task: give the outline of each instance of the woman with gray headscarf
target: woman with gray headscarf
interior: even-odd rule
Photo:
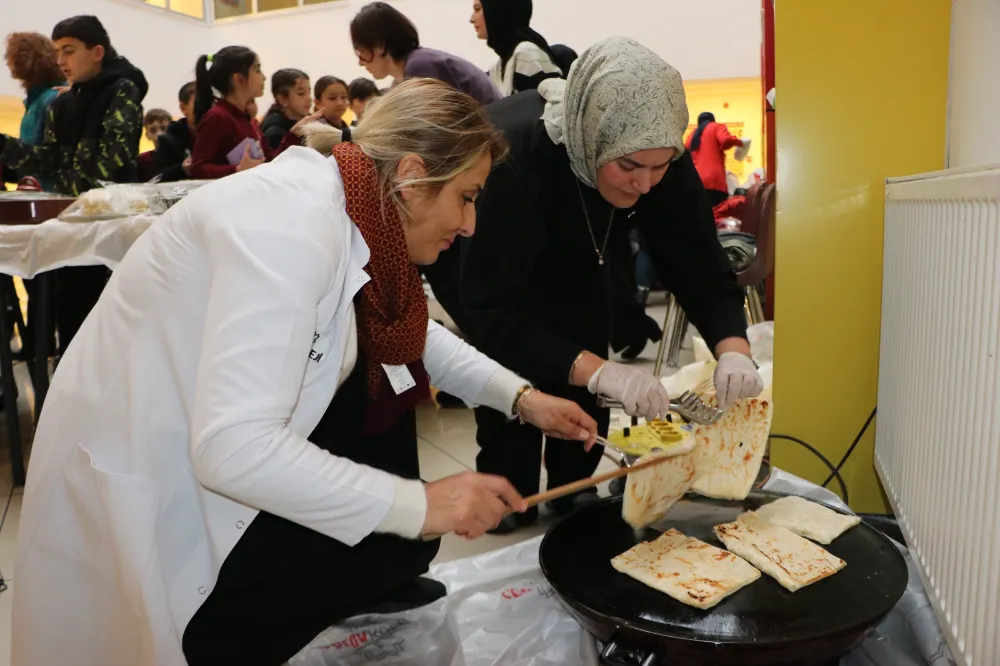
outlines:
[[[601,433],[606,434],[610,414],[597,406],[597,394],[620,401],[629,413],[650,419],[665,416],[670,400],[659,379],[642,369],[605,360],[613,325],[609,270],[629,252],[627,228],[633,224],[643,232],[661,283],[674,294],[718,359],[715,382],[719,399],[725,404],[760,393],[762,383],[747,343],[742,293],[717,238],[710,203],[682,140],[689,115],[680,74],[650,50],[628,38],[609,38],[590,48],[574,63],[567,80],[546,80],[538,88],[488,106],[491,119],[510,144],[509,158],[494,170],[477,202],[477,233],[463,245],[461,295],[466,318],[463,329],[479,349],[525,376],[547,392],[576,401],[598,421]],[[537,429],[477,410],[478,470],[506,476],[522,494],[538,492],[543,434]],[[549,488],[587,477],[595,471],[601,453],[595,448],[588,453],[568,442],[552,441],[544,448]],[[592,493],[554,502],[553,509],[561,514],[596,496]],[[509,530],[533,521],[537,513],[510,516],[500,530]]]

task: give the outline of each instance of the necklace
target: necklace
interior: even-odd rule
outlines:
[[[615,210],[613,206],[612,207],[608,225],[603,244],[599,249],[597,242],[589,216],[579,180],[576,180],[577,187],[587,227],[591,237],[595,253],[598,259],[598,265],[604,266],[604,256],[610,236],[611,229],[613,224]]]

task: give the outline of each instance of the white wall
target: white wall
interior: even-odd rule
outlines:
[[[649,46],[680,70],[685,79],[706,79],[760,76],[761,21],[758,0],[564,0],[535,0],[533,26],[552,43],[565,43],[579,52],[602,37],[617,35],[629,36]],[[367,74],[358,64],[349,39],[349,21],[368,0],[343,0],[298,12],[218,22],[213,29],[213,37],[222,43],[247,45],[259,53],[266,72],[291,66],[308,72],[313,79],[330,73],[346,80]],[[417,24],[423,45],[448,51],[466,58],[486,69],[497,57],[476,36],[468,21],[473,0],[395,0],[391,3]]]
[[[201,53],[217,50],[208,24],[127,0],[0,0],[0,37],[14,31],[36,31],[48,35],[59,20],[81,13],[90,13],[99,17],[111,36],[112,43],[118,51],[143,71],[150,84],[150,90],[144,103],[145,108],[161,107],[178,114],[176,92],[187,81],[193,79],[194,63]],[[0,67],[0,95],[23,96],[19,84],[11,79],[7,67]]]
[[[1000,0],[953,0],[953,7],[949,86],[949,102],[950,106],[948,166],[953,168],[983,164],[1000,163],[1000,74],[997,69],[1000,64]]]

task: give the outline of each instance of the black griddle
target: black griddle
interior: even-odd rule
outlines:
[[[612,498],[581,509],[554,526],[542,541],[539,554],[542,571],[568,610],[596,637],[607,644],[602,663],[618,665],[737,666],[828,665],[862,641],[903,595],[908,577],[905,561],[897,547],[881,533],[862,522],[824,548],[848,562],[846,567],[835,575],[791,594],[766,574],[708,611],[691,608],[613,569],[609,560],[641,541],[651,540],[670,527],[722,548],[712,530],[715,525],[733,520],[743,511],[757,509],[783,495],[756,490],[744,501],[723,501],[687,495],[660,522],[638,534],[621,519],[621,498]]]

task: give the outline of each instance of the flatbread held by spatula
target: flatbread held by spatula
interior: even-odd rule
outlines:
[[[618,571],[687,605],[707,610],[760,577],[759,571],[736,555],[671,529],[654,541],[641,543],[611,560],[611,564]]]
[[[710,426],[700,425],[695,427],[697,479],[692,488],[696,492],[711,498],[741,500],[748,496],[758,475],[766,449],[773,411],[770,401],[753,398],[737,401],[726,412],[720,421]]]
[[[714,526],[716,535],[729,551],[743,558],[792,592],[830,576],[846,566],[845,562],[819,546],[788,530],[765,522],[755,512],[747,512],[740,515],[735,522]]]
[[[829,544],[842,534],[860,523],[859,516],[845,515],[819,504],[798,496],[787,496],[774,501],[756,510],[757,515],[768,523],[785,528],[801,536],[825,545]]]
[[[662,518],[675,503],[689,490],[694,482],[696,473],[695,456],[694,451],[681,455],[672,455],[668,452],[654,452],[641,457],[637,463],[656,457],[668,456],[672,459],[628,473],[622,504],[622,517],[633,529],[640,529],[653,524]]]

